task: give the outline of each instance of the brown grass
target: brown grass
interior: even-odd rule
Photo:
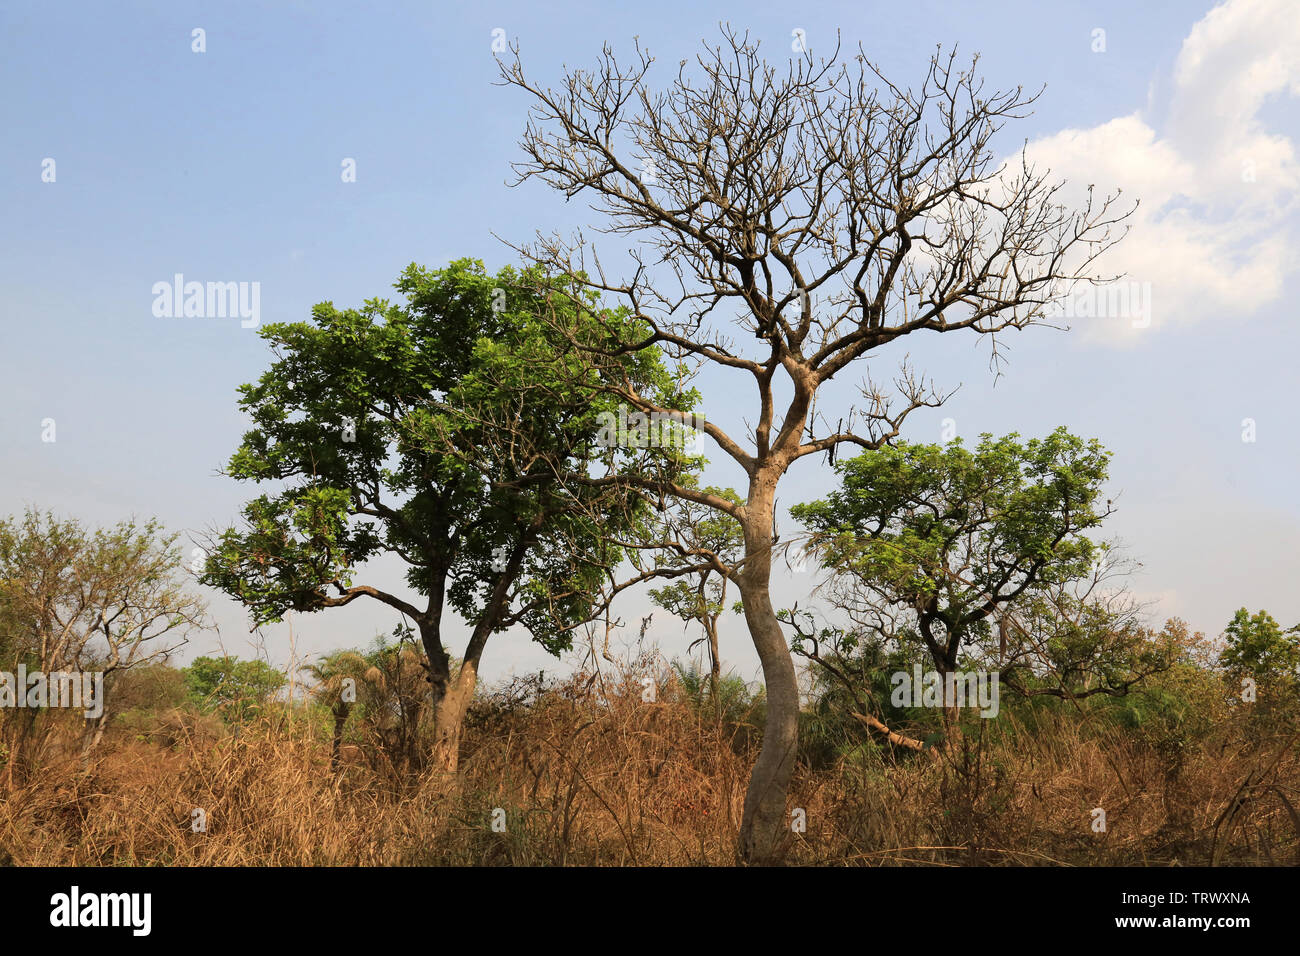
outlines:
[[[84,767],[72,756],[53,759],[0,799],[0,859],[32,865],[730,865],[754,743],[743,727],[720,728],[670,681],[649,704],[629,677],[608,694],[582,676],[523,701],[503,693],[476,706],[467,729],[461,775],[450,781],[427,775],[404,780],[376,773],[354,752],[340,773],[332,776],[322,726],[267,717],[235,733],[208,720],[173,711],[150,740],[112,734],[93,763]],[[808,831],[788,836],[786,859],[801,864],[1052,865],[1291,864],[1300,856],[1297,786],[1300,770],[1296,736],[1235,726],[1173,749],[1143,736],[1056,713],[1007,729],[971,732],[962,755],[936,762],[872,749],[820,771],[801,766],[792,787],[790,807],[804,810]],[[1091,810],[1106,809],[1106,832],[1093,832]],[[206,812],[207,832],[192,832],[191,811]],[[493,832],[493,810],[505,810],[505,832]]]

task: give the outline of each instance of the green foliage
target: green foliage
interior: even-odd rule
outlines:
[[[952,628],[974,621],[991,596],[1005,600],[1031,584],[1061,583],[1088,571],[1095,547],[1083,532],[1097,526],[1107,513],[1096,508],[1102,483],[1106,480],[1109,456],[1095,440],[1086,442],[1060,427],[1046,438],[1021,443],[1015,434],[996,439],[984,434],[974,452],[964,449],[959,439],[946,446],[900,443],[836,464],[843,485],[822,501],[793,506],[792,514],[814,532],[814,542],[824,562],[837,573],[849,573],[868,583],[888,602],[909,607],[940,597],[940,618]]]
[[[90,529],[78,521],[28,509],[21,518],[0,519],[0,651],[11,668],[19,662],[48,671],[97,667],[113,673],[158,657],[183,644],[188,634],[205,623],[204,604],[190,592],[182,575],[178,533],[167,533],[157,521],[121,521],[110,527]]]
[[[1098,505],[1110,455],[1095,441],[1085,441],[1060,428],[1047,437],[1022,443],[1015,434],[998,439],[985,435],[972,453],[955,441],[946,446],[902,444],[868,452],[836,466],[843,483],[824,500],[795,506],[791,513],[812,531],[810,547],[838,584],[831,597],[858,625],[844,636],[870,631],[887,640],[908,639],[924,643],[939,668],[955,669],[959,653],[979,645],[1004,658],[1007,640],[1020,637],[1004,625],[994,641],[989,618],[1038,599],[1051,604],[1088,603],[1067,593],[1069,583],[1090,573],[1097,550],[1086,534],[1110,513]],[[1096,636],[1096,628],[1081,628],[1074,634]],[[1052,635],[1063,651],[1070,637]],[[1095,612],[1105,618],[1112,613],[1104,606]]]
[[[214,657],[200,656],[183,670],[186,687],[191,701],[205,712],[215,712],[228,722],[243,723],[260,713],[286,683],[285,675],[262,660],[240,660],[232,656]]]
[[[742,678],[734,674],[723,674],[718,681],[716,702],[713,696],[709,672],[701,668],[696,661],[682,662],[674,660],[672,666],[687,700],[699,715],[712,721],[720,711],[722,722],[726,725],[737,725],[751,718],[755,706],[761,701],[761,691],[756,695]]]
[[[998,671],[1002,688],[1036,700],[1126,696],[1142,679],[1171,667],[1188,639],[1181,621],[1155,633],[1141,624],[1138,606],[1123,591],[1104,587],[1103,553],[1087,536],[1111,511],[1101,500],[1110,455],[1095,441],[1084,441],[1061,427],[1043,439],[983,436],[972,452],[956,441],[946,446],[901,444],[866,453],[836,466],[843,483],[824,500],[794,507],[791,512],[812,531],[812,548],[832,575],[831,601],[850,616],[852,628],[815,627],[808,612],[784,611],[781,620],[795,631],[794,649],[816,662],[817,685],[808,721],[812,747],[825,762],[863,738],[846,715],[854,708],[919,741],[939,732],[937,709],[901,710],[891,705],[887,675],[921,662],[925,669]]]
[[[676,538],[688,552],[670,557],[662,566],[668,568],[703,567],[690,574],[688,579],[678,579],[663,587],[648,590],[653,603],[687,622],[712,623],[726,610],[726,580],[715,570],[704,566],[711,557],[717,557],[726,567],[734,567],[744,556],[743,531],[738,521],[724,512],[683,499],[677,502],[680,524],[674,529]],[[733,504],[740,505],[744,502],[734,489],[710,486],[701,490]],[[687,487],[697,487],[693,475],[689,475],[680,483]]]
[[[343,649],[323,656],[318,662],[305,665],[301,669],[316,681],[311,691],[312,697],[317,703],[328,709],[341,724],[346,722],[355,705],[365,700],[371,685],[367,675],[372,666],[357,650]]]
[[[800,757],[813,768],[826,769],[846,760],[858,762],[882,747],[852,713],[867,713],[877,717],[890,728],[922,737],[940,728],[939,716],[933,708],[894,706],[891,697],[890,675],[900,671],[910,672],[914,663],[928,664],[928,657],[918,643],[912,641],[888,642],[876,635],[859,630],[841,631],[825,628],[818,636],[830,649],[819,655],[819,664],[808,671],[812,682],[808,705],[800,713]],[[782,611],[780,617],[789,623],[793,612]]]
[[[1184,621],[1170,618],[1159,631],[1142,624],[1139,607],[1131,601],[1113,594],[1094,595],[1091,587],[1084,587],[1082,595],[1064,587],[1032,594],[1022,603],[1016,623],[1027,630],[1027,638],[1012,641],[1005,683],[1024,692],[1123,696],[1148,677],[1166,670],[1185,657],[1187,647],[1204,637],[1190,635]]]
[[[339,649],[302,668],[315,682],[311,694],[314,705],[327,711],[332,718],[331,736],[361,742],[370,758],[382,752],[393,767],[416,766],[420,763],[419,738],[428,709],[427,659],[408,627],[399,625],[394,631],[395,642],[382,635],[378,636],[369,650]]]
[[[1300,667],[1300,625],[1284,630],[1272,616],[1262,609],[1252,617],[1244,606],[1238,610],[1225,630],[1225,645],[1220,657],[1220,663],[1233,677],[1250,676],[1261,682],[1280,678],[1294,680]]]
[[[258,623],[277,621],[289,610],[313,611],[369,595],[413,616],[439,616],[445,598],[468,621],[480,620],[503,573],[513,575],[513,612],[496,620],[496,629],[520,622],[552,653],[569,646],[572,625],[588,617],[603,568],[621,560],[609,537],[643,519],[644,504],[617,483],[581,483],[561,476],[640,474],[655,467],[678,475],[691,464],[679,451],[610,449],[595,442],[600,413],[614,410],[618,401],[600,386],[611,383],[656,396],[669,406],[688,411],[698,396],[679,390],[655,349],[631,349],[602,365],[583,347],[644,341],[646,328],[622,311],[602,310],[591,295],[570,295],[569,287],[536,269],[489,274],[480,262],[462,258],[437,271],[411,264],[396,284],[407,305],[372,298],[359,310],[338,310],[329,302],[314,307],[311,322],[268,325],[261,331],[278,358],[256,384],[242,386],[240,405],[254,423],[227,467],[236,480],[284,482],[284,488],[249,501],[243,528],[224,531],[209,557],[202,580],[244,601]],[[429,601],[419,608],[378,589],[353,587],[357,567],[383,552],[406,561],[408,586]]]

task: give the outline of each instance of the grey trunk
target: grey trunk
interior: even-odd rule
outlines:
[[[740,857],[745,863],[765,865],[777,862],[787,821],[786,808],[788,790],[797,755],[799,703],[795,668],[782,627],[770,602],[770,579],[775,479],[755,479],[751,484],[744,531],[747,558],[739,582],[747,625],[761,662],[766,688],[766,716],[760,753],[753,769],[745,800],[739,840]]]

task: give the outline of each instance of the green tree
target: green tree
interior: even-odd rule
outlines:
[[[106,528],[89,529],[77,520],[29,509],[22,517],[0,520],[0,640],[10,672],[20,663],[41,672],[102,673],[103,692],[98,715],[87,720],[82,746],[82,757],[87,760],[102,740],[110,717],[111,692],[120,672],[164,659],[207,623],[205,605],[191,590],[183,574],[177,533],[167,533],[157,521],[125,521]],[[16,769],[23,773],[38,712],[24,707],[10,722],[10,780]]]
[[[714,679],[714,675],[702,673],[696,661],[684,663],[674,659],[672,667],[685,698],[696,712],[701,712],[707,707],[713,711],[719,727],[736,728],[744,724],[761,704],[761,689],[757,695],[742,677],[732,674]]]
[[[356,650],[340,650],[324,656],[317,662],[304,665],[302,669],[317,682],[310,691],[317,702],[328,708],[333,718],[333,731],[331,737],[331,773],[338,770],[345,726],[358,701],[358,697],[377,675],[371,675],[372,665]]]
[[[1060,427],[1045,438],[1021,442],[1015,434],[998,439],[985,434],[972,452],[957,440],[945,446],[901,443],[837,464],[842,485],[823,500],[793,507],[791,513],[812,532],[810,547],[832,575],[831,601],[854,621],[855,629],[832,633],[852,647],[862,637],[922,645],[941,678],[958,670],[963,658],[1008,678],[1023,670],[1027,677],[1048,670],[1063,680],[1051,686],[1037,681],[1031,692],[1073,696],[1127,692],[1127,686],[1161,663],[1159,655],[1148,659],[1149,642],[1124,594],[1099,588],[1106,554],[1086,536],[1111,513],[1111,502],[1101,500],[1110,455],[1095,440],[1085,441]],[[950,736],[956,731],[957,705],[950,700],[944,710]],[[811,632],[801,629],[799,647]]]
[[[263,660],[240,660],[234,656],[227,655],[220,657],[200,656],[183,670],[187,690],[192,701],[204,711],[215,712],[228,722],[241,723],[262,712],[287,682],[286,675]]]
[[[372,298],[359,310],[337,310],[328,302],[314,307],[311,322],[269,325],[261,331],[278,358],[256,384],[242,386],[240,406],[254,421],[226,471],[239,481],[282,481],[282,491],[253,498],[245,508],[243,528],[225,530],[213,545],[202,580],[244,601],[258,623],[277,621],[288,610],[315,611],[366,598],[383,602],[414,624],[427,655],[434,724],[434,762],[447,772],[456,770],[464,715],[474,691],[481,655],[489,636],[518,623],[553,654],[569,646],[572,629],[595,615],[598,584],[622,558],[610,536],[636,525],[646,505],[617,480],[587,481],[655,470],[654,461],[676,474],[687,460],[680,452],[607,446],[597,441],[602,413],[611,413],[615,402],[592,387],[607,375],[687,408],[692,398],[679,390],[655,351],[629,350],[596,362],[571,340],[607,349],[646,334],[626,313],[601,310],[594,292],[582,299],[583,309],[555,309],[554,281],[538,268],[489,273],[475,260],[459,260],[438,271],[411,265],[396,284],[407,305]],[[395,555],[405,563],[407,592],[357,581],[365,562],[381,554]],[[446,604],[473,626],[457,670],[441,636]],[[558,347],[553,324],[566,323],[572,339]]]
[[[1267,611],[1261,610],[1252,616],[1245,607],[1237,610],[1224,633],[1225,643],[1218,661],[1234,679],[1249,676],[1260,682],[1277,681],[1294,682],[1300,669],[1300,625],[1285,630]]]

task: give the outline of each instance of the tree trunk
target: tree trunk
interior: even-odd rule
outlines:
[[[942,698],[942,712],[944,731],[942,750],[949,754],[955,753],[961,742],[960,708],[956,699],[956,684],[953,685],[953,699],[948,699],[949,675],[956,675],[956,659],[955,654],[936,660],[936,670],[939,676]]]
[[[459,723],[454,721],[456,709],[453,702],[449,704],[448,697],[455,698],[451,684],[450,659],[440,640],[439,624],[436,620],[432,622],[421,622],[420,627],[421,638],[428,660],[432,710],[435,739],[432,756],[432,762],[435,769],[454,773],[458,761],[456,757],[447,755],[447,748],[454,744],[457,751],[459,740]],[[455,723],[454,729],[448,722]]]
[[[956,751],[961,741],[962,734],[960,722],[960,709],[956,703],[949,703],[945,700],[943,711],[944,725],[945,727],[943,749],[951,753]],[[945,688],[947,675],[941,675],[945,681]]]
[[[435,738],[432,756],[432,764],[435,770],[447,774],[455,774],[458,769],[460,746],[465,715],[473,696],[476,684],[476,662],[465,661],[460,668],[455,681],[434,709]]]
[[[770,578],[774,505],[775,477],[759,473],[751,482],[744,526],[746,561],[738,580],[747,624],[762,665],[766,689],[766,716],[760,753],[752,772],[744,804],[739,843],[740,858],[747,863],[765,865],[776,862],[785,830],[787,793],[797,754],[799,703],[795,668],[785,635],[770,601]]]
[[[717,617],[710,619],[706,618],[707,634],[711,658],[710,681],[710,692],[714,704],[715,716],[719,730],[722,724],[722,703],[719,696],[720,672],[717,631]]]
[[[509,587],[519,573],[524,556],[532,542],[530,535],[523,535],[512,551],[505,568],[498,576],[468,643],[464,657],[453,685],[450,673],[450,660],[441,643],[439,629],[440,601],[438,605],[438,616],[431,616],[420,624],[422,641],[429,658],[435,740],[431,760],[436,771],[454,775],[458,769],[460,744],[464,718],[475,691],[479,662],[486,643],[505,610],[509,596]]]
[[[100,745],[104,737],[108,720],[108,715],[106,709],[99,717],[94,719],[92,724],[86,727],[83,737],[83,743],[80,758],[81,765],[83,769],[88,766],[91,758]]]

